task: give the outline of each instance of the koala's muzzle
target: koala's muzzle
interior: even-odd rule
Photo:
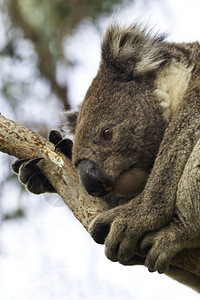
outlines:
[[[89,194],[95,196],[101,197],[105,196],[110,193],[111,189],[113,188],[113,184],[109,178],[91,161],[86,159],[83,159],[78,163],[77,170],[82,184],[88,193]]]

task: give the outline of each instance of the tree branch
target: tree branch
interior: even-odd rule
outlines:
[[[59,194],[78,220],[80,221],[87,230],[90,223],[94,217],[108,208],[108,204],[99,199],[88,195],[80,183],[76,172],[72,165],[70,160],[65,157],[60,151],[54,151],[55,146],[44,138],[30,130],[11,121],[0,115],[0,151],[1,151],[18,158],[28,158],[43,157],[44,159],[38,163],[38,165]]]
[[[91,222],[96,216],[109,208],[108,204],[102,200],[88,195],[79,181],[76,171],[73,167],[69,159],[66,158],[63,154],[56,150],[54,145],[39,135],[30,130],[11,121],[0,115],[0,151],[1,151],[18,158],[28,158],[43,157],[44,159],[39,162],[38,165],[72,212],[73,212],[75,216],[87,230]],[[200,249],[185,249],[184,251],[173,258],[172,265],[178,267],[195,275],[200,276]],[[136,257],[131,264],[144,264],[144,259]],[[169,274],[172,275],[170,270]]]

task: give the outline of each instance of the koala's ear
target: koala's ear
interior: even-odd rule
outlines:
[[[69,111],[62,112],[61,117],[61,122],[59,128],[60,130],[68,135],[74,135],[75,133],[76,126],[77,122],[78,115],[78,111],[71,110],[67,110]]]
[[[120,27],[116,23],[108,28],[103,41],[102,48],[102,60],[108,64],[123,72],[133,76],[141,76],[146,74],[157,69],[165,60],[165,35],[156,35],[152,36],[149,31],[139,25],[134,25],[127,27]]]

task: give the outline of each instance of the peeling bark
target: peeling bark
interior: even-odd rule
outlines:
[[[75,216],[87,230],[91,222],[96,216],[109,208],[108,204],[102,200],[88,195],[80,183],[76,171],[73,167],[70,160],[57,150],[55,152],[55,146],[44,138],[32,131],[11,121],[0,115],[0,151],[1,151],[18,158],[27,158],[44,157],[38,164],[42,171],[54,187],[55,189]],[[188,272],[188,276],[196,276],[200,277],[200,249],[185,249],[184,251],[173,258],[172,265],[180,268]],[[137,256],[132,264],[144,264],[144,259],[137,259]],[[168,272],[171,277],[173,277],[173,269]],[[175,276],[177,280],[179,276]]]

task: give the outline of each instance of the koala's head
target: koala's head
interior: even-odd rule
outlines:
[[[68,120],[75,134],[72,155],[72,160],[73,164],[78,171],[81,181],[88,193],[97,196],[104,196],[113,191],[120,194],[134,194],[135,190],[140,190],[147,178],[147,175],[151,169],[161,141],[164,133],[165,125],[161,110],[153,92],[154,88],[154,81],[157,71],[165,62],[163,37],[152,37],[144,30],[139,27],[134,26],[127,28],[120,28],[116,25],[110,27],[107,31],[102,46],[102,58],[98,72],[91,85],[88,90],[77,117],[77,121],[75,114],[68,114]],[[120,184],[129,186],[124,191]]]

